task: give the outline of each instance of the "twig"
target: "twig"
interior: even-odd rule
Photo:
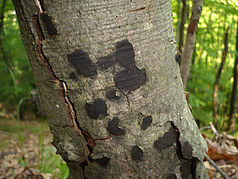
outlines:
[[[225,179],[229,179],[229,178],[216,164],[212,159],[211,160],[207,154],[205,154],[205,157],[208,162],[222,175]]]
[[[215,135],[215,138],[218,139],[219,137],[220,136],[212,122],[209,123],[211,127],[211,129]]]
[[[200,127],[200,131],[207,130],[207,129],[211,129],[211,126],[205,126],[201,128]]]

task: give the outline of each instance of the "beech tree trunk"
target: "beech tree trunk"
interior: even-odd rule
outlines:
[[[217,72],[216,77],[214,84],[213,97],[213,112],[214,124],[215,124],[217,129],[219,129],[219,121],[218,104],[219,104],[218,101],[218,97],[219,85],[220,79],[225,62],[228,50],[228,37],[229,27],[228,27],[225,33],[224,42],[224,49],[222,55],[221,63],[219,67]]]
[[[144,178],[208,178],[202,160],[207,149],[206,144],[199,131],[187,104],[184,94],[178,67],[174,59],[176,51],[172,23],[170,1],[118,0],[105,1],[101,0],[70,1],[56,0],[47,1],[39,0],[32,1],[26,0],[13,0],[16,10],[23,40],[33,71],[53,137],[53,145],[57,148],[57,152],[66,161],[70,171],[69,178],[107,179]]]

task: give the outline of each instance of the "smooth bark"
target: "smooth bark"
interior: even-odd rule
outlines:
[[[190,20],[187,32],[186,40],[183,52],[182,52],[180,69],[183,83],[183,87],[186,88],[187,81],[189,73],[189,71],[191,63],[192,56],[196,39],[196,33],[197,25],[199,21],[200,16],[202,11],[202,7],[203,5],[202,0],[193,0],[192,14]]]
[[[229,27],[228,27],[225,34],[224,41],[224,50],[223,50],[221,63],[219,67],[217,72],[215,81],[214,85],[213,96],[213,112],[214,124],[215,124],[217,129],[219,129],[219,122],[218,105],[218,97],[219,85],[220,79],[225,62],[228,50],[228,37]]]
[[[68,1],[58,0],[44,1],[14,0],[23,40],[33,71],[53,137],[53,145],[57,148],[57,152],[66,161],[70,171],[70,178],[106,178],[166,178],[170,177],[187,178],[208,178],[202,162],[205,154],[206,144],[202,138],[186,102],[178,67],[174,59],[176,48],[174,42],[170,2],[166,0],[146,2],[142,0],[133,1],[123,0],[102,1],[97,0],[87,1]]]

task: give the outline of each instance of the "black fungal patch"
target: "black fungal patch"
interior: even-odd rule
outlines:
[[[120,92],[118,90],[114,89],[110,89],[106,91],[106,98],[112,101],[115,100],[119,100],[121,96]]]
[[[74,67],[79,75],[82,75],[86,77],[92,77],[96,75],[97,75],[96,66],[96,64],[92,63],[91,59],[90,58],[87,53],[81,50],[75,50],[75,51],[67,56],[68,60]]]
[[[181,61],[181,55],[177,53],[176,55],[175,53],[175,60],[179,65]]]
[[[149,116],[144,117],[142,122],[141,129],[141,130],[145,130],[151,125],[152,121],[152,116],[151,115]]]
[[[117,42],[116,47],[116,52],[113,53],[99,59],[97,63],[97,67],[98,66],[100,70],[104,70],[114,65],[117,63],[122,67],[126,68],[125,69],[119,72],[114,76],[114,80],[116,87],[122,90],[128,91],[132,91],[136,89],[145,84],[146,80],[146,70],[144,69],[138,69],[135,64],[135,54],[134,49],[131,43],[126,39],[121,41]]]
[[[122,66],[126,68],[128,68],[128,66],[135,66],[135,55],[133,47],[131,43],[127,40],[122,40],[124,41],[117,42],[116,47],[116,61]]]
[[[141,160],[143,156],[143,152],[141,148],[139,148],[136,144],[134,147],[133,145],[131,152],[132,160],[137,161]]]
[[[154,147],[160,150],[170,146],[175,142],[178,140],[178,135],[176,130],[172,127],[171,127],[169,131],[164,134],[163,136],[158,138],[154,143]]]
[[[189,142],[186,141],[182,146],[182,154],[184,158],[188,159],[192,159],[192,155],[193,149],[191,145],[190,146]]]
[[[192,169],[191,162],[186,160],[182,160],[180,166],[180,171],[182,179],[191,179],[192,177]]]
[[[73,71],[71,74],[70,72],[69,78],[72,79],[76,79],[77,77]]]
[[[131,91],[136,89],[140,87],[140,86],[145,84],[146,80],[146,73],[145,69],[143,69],[141,70],[135,67],[133,68],[126,69],[122,71],[117,73],[114,78],[114,81],[116,85],[119,89],[127,91]]]
[[[123,135],[125,134],[125,130],[118,127],[119,123],[119,118],[115,117],[108,123],[108,125],[107,130],[113,135]]]
[[[51,17],[44,13],[41,13],[40,16],[41,22],[42,20],[43,25],[47,32],[49,36],[56,35],[57,35],[57,28],[56,30],[54,23],[53,25],[52,19]]]
[[[107,106],[105,102],[106,101],[104,101],[101,99],[96,99],[91,103],[86,103],[85,108],[88,116],[93,119],[96,119],[100,117],[100,115],[105,116],[107,115]]]
[[[95,162],[99,165],[103,167],[105,167],[109,164],[110,160],[110,158],[106,157],[102,157],[104,158],[96,159],[92,160]]]
[[[168,175],[167,173],[166,179],[177,179],[177,176],[174,174],[173,173],[169,173]]]
[[[97,61],[97,65],[100,69],[101,70],[105,70],[110,67],[114,65],[116,62],[116,58],[114,53],[107,56],[103,57],[102,57]]]

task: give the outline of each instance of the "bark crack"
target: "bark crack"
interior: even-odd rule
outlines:
[[[95,143],[97,141],[102,141],[107,140],[112,138],[112,135],[109,135],[109,136],[102,138],[95,139]]]
[[[126,93],[124,93],[121,89],[117,88],[126,98],[128,105],[130,108],[130,103],[129,98]]]
[[[90,160],[90,156],[92,152],[95,145],[95,141],[91,136],[85,129],[81,128],[77,120],[75,108],[74,107],[68,96],[68,90],[67,85],[65,81],[59,79],[54,73],[49,61],[46,56],[43,52],[42,47],[42,42],[45,38],[42,30],[39,18],[40,14],[44,13],[45,9],[43,0],[34,0],[36,6],[38,7],[39,11],[37,15],[33,15],[32,17],[34,29],[36,33],[37,37],[36,41],[37,47],[36,45],[36,50],[41,60],[47,68],[50,74],[50,75],[55,83],[58,84],[60,91],[60,95],[62,98],[66,106],[67,106],[70,123],[72,124],[72,126],[79,135],[83,136],[87,143],[87,145],[84,151],[84,155],[85,161],[80,164],[81,169],[82,168],[84,174],[84,168],[91,163]],[[70,127],[68,126],[62,126],[65,127]]]
[[[152,0],[150,0],[148,3],[148,5],[143,7],[131,10],[127,11],[130,12],[136,12],[144,10],[147,10],[145,9],[149,10],[150,6],[151,6]]]

